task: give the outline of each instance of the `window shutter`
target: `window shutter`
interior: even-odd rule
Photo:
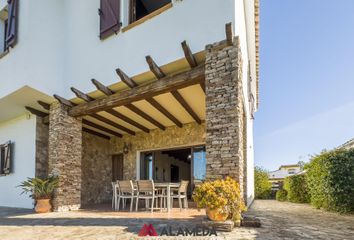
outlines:
[[[10,47],[14,47],[17,41],[17,35],[18,15],[18,0],[8,0],[8,23],[7,28],[5,42],[5,46],[7,50]]]
[[[120,30],[120,0],[101,0],[100,5],[99,16],[100,14],[100,38],[102,39],[106,38],[111,35],[111,34],[116,33]]]

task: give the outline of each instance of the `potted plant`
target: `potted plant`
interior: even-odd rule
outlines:
[[[198,208],[205,208],[208,218],[213,221],[224,221],[230,219],[234,221],[236,225],[240,225],[241,217],[241,212],[247,210],[241,197],[239,184],[233,179],[229,177],[223,180],[219,179],[214,181],[207,181],[198,186],[194,191],[193,195],[193,199],[197,204]]]
[[[24,191],[20,194],[26,193],[30,193],[30,197],[34,199],[35,201],[35,211],[38,213],[46,213],[50,211],[52,207],[50,201],[52,199],[53,193],[55,189],[58,185],[58,177],[50,176],[48,178],[44,178],[44,179],[37,177],[33,178],[29,178],[25,181],[23,182],[19,185],[23,190]]]

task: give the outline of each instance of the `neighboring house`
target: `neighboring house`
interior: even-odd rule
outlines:
[[[292,165],[284,165],[280,166],[278,170],[274,171],[268,173],[269,180],[272,184],[272,190],[279,190],[279,189],[283,183],[285,178],[289,176],[291,176],[297,174],[301,172],[301,166],[296,164]]]
[[[354,138],[346,142],[340,146],[338,147],[341,148],[350,149],[354,148]]]
[[[259,60],[258,29],[258,0],[89,0],[9,0],[0,0],[0,39],[5,39],[0,56],[0,143],[2,151],[10,154],[1,154],[0,205],[15,207],[32,207],[32,202],[17,186],[28,177],[43,176],[53,173],[60,175],[59,186],[53,202],[55,211],[78,209],[82,204],[106,202],[111,198],[111,181],[119,179],[153,179],[157,181],[179,181],[183,179],[190,181],[190,192],[200,181],[231,176],[239,181],[244,198],[249,205],[254,197],[253,168],[253,129],[254,113],[258,107]]]

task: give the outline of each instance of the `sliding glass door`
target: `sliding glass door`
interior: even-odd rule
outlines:
[[[205,146],[200,146],[196,147],[193,147],[192,150],[193,167],[192,168],[192,177],[193,185],[195,186],[199,184],[204,180],[205,180],[206,174],[206,153]]]
[[[141,159],[140,162],[140,179],[143,180],[153,180],[154,168],[154,153],[152,152],[148,152],[146,153],[142,153]]]

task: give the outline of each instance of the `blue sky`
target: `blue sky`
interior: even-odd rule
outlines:
[[[301,160],[307,160],[309,154],[315,154],[324,149],[330,149],[337,146],[354,137],[354,0],[262,0],[261,4],[260,37],[260,107],[255,120],[255,164],[270,170],[276,169],[282,164],[295,163]]]

